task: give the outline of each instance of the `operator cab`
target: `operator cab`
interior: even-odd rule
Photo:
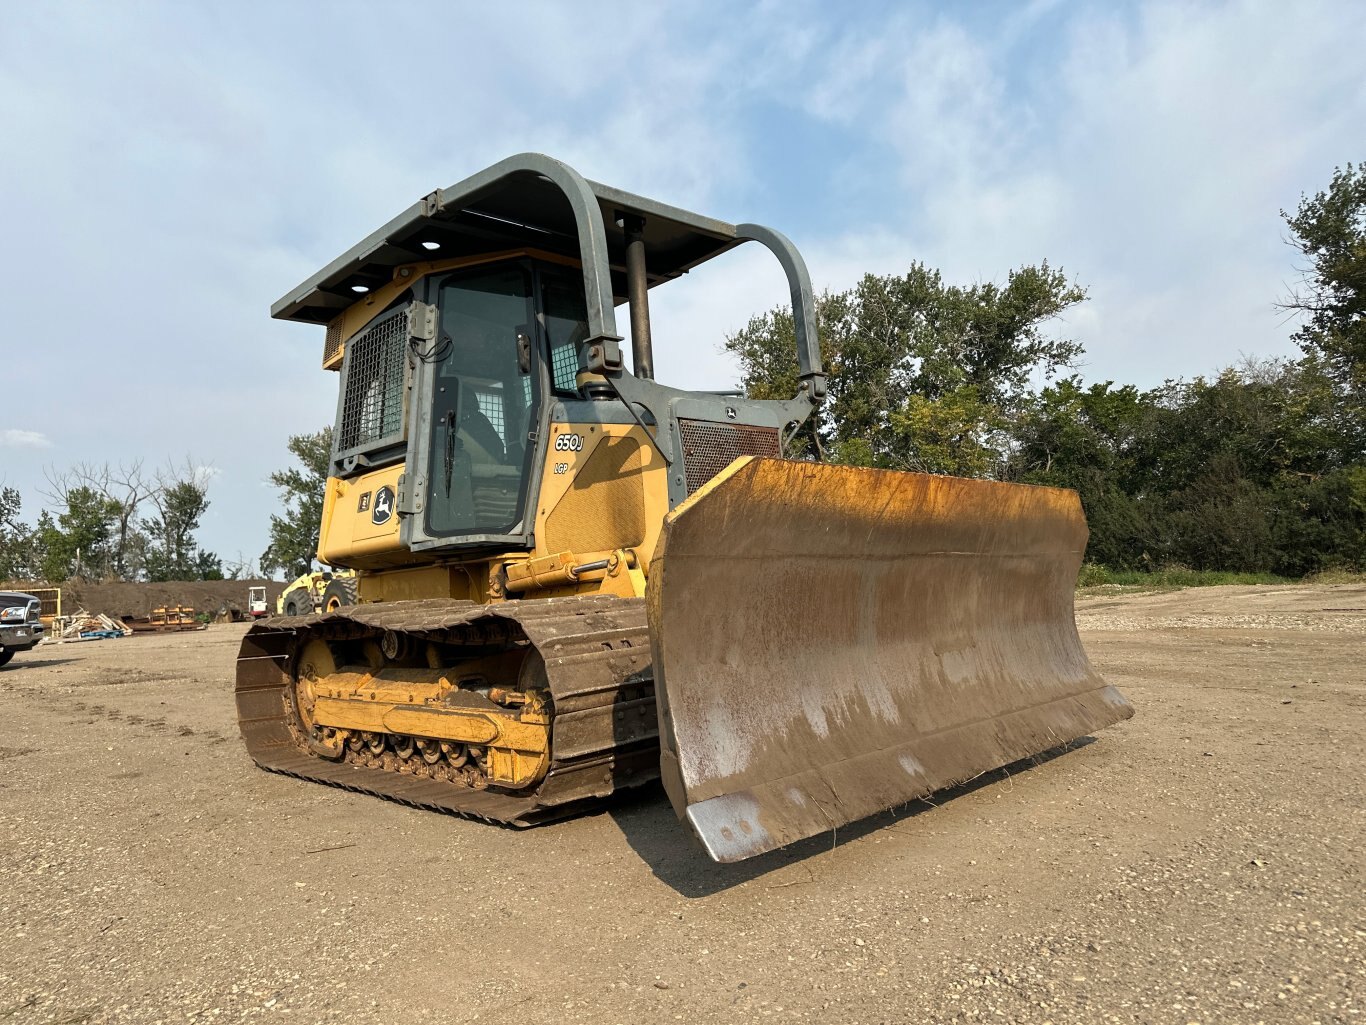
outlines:
[[[349,507],[346,522],[326,528],[321,546],[345,564],[375,567],[418,563],[429,550],[452,550],[451,555],[532,549],[540,486],[553,439],[568,424],[635,427],[660,474],[667,510],[681,502],[740,455],[781,455],[787,435],[817,407],[825,392],[810,282],[800,256],[785,237],[760,225],[722,222],[585,179],[559,160],[523,153],[425,197],[282,298],[271,309],[275,318],[327,325],[323,365],[342,372],[327,509]],[[758,400],[673,389],[654,380],[647,291],[747,241],[757,241],[776,255],[788,278],[797,344],[798,392],[791,400]],[[627,370],[614,310],[629,305],[632,358]]]
[[[589,331],[579,268],[541,258],[526,257],[465,267],[426,276],[346,346],[336,432],[337,471],[342,475],[362,473],[406,458],[413,430],[422,434],[415,484],[424,492],[422,526],[427,538],[451,543],[511,536],[520,533],[536,463],[535,442],[540,435],[546,397],[578,398],[579,346]],[[414,333],[414,322],[429,311],[433,323],[426,339]]]

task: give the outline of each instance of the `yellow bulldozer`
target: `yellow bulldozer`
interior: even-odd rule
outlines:
[[[845,824],[1083,736],[1132,715],[1129,703],[1090,666],[1074,625],[1073,590],[1088,533],[1076,494],[1063,490],[849,467],[784,458],[789,440],[826,397],[811,285],[802,258],[786,236],[760,225],[725,223],[585,179],[564,162],[524,153],[424,197],[275,303],[274,318],[326,326],[323,365],[341,376],[318,559],[356,569],[357,603],[326,612],[260,621],[243,637],[235,691],[241,732],[255,762],[270,770],[496,822],[527,826],[572,813],[621,789],[660,780],[680,818],[716,861],[736,861]],[[786,401],[677,390],[654,380],[648,291],[749,241],[770,250],[788,278],[801,376]],[[631,361],[627,367],[615,309],[629,310]],[[670,344],[713,347],[713,341],[684,338]]]

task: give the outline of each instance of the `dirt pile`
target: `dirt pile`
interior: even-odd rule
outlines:
[[[193,607],[197,612],[215,615],[224,610],[246,612],[249,586],[266,586],[268,606],[273,609],[276,598],[282,593],[285,584],[271,580],[249,579],[218,581],[174,581],[154,583],[134,583],[118,581],[97,583],[71,581],[57,585],[23,582],[3,584],[6,589],[25,590],[35,587],[61,586],[63,613],[70,614],[82,608],[91,613],[102,613],[115,619],[147,617],[154,609],[170,606]]]

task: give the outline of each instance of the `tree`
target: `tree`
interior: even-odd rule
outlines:
[[[30,579],[38,575],[36,541],[34,530],[19,518],[22,507],[20,492],[11,487],[2,487],[0,491],[0,581]]]
[[[829,400],[805,432],[811,446],[826,450],[839,462],[980,476],[998,472],[1009,447],[1008,426],[1021,410],[1036,378],[1049,379],[1081,355],[1080,343],[1046,333],[1045,325],[1085,298],[1085,292],[1045,262],[1010,272],[1004,287],[991,282],[964,287],[945,284],[939,272],[915,263],[904,276],[865,276],[854,290],[821,296],[817,304],[823,362],[829,376]],[[726,341],[726,348],[739,358],[745,391],[755,398],[789,397],[796,393],[797,361],[790,309],[778,308],[756,318]]]
[[[280,569],[290,578],[309,571],[313,564],[320,534],[323,504],[331,457],[332,431],[330,425],[315,433],[290,436],[287,445],[289,452],[302,464],[302,468],[292,467],[270,474],[270,482],[281,491],[285,515],[272,514],[270,518],[270,542],[259,560],[262,573],[273,573]]]
[[[239,551],[235,559],[225,560],[222,564],[222,574],[225,579],[236,580],[254,579],[256,577],[255,562]]]
[[[1298,362],[1265,361],[1226,370],[1215,379],[1168,385],[1166,437],[1152,440],[1165,465],[1172,553],[1176,560],[1196,568],[1273,572],[1297,576],[1333,566],[1360,566],[1366,556],[1366,519],[1360,511],[1366,492],[1359,491],[1363,458],[1359,436],[1340,415],[1338,389],[1319,361],[1313,358]]]
[[[1292,233],[1291,243],[1308,261],[1302,288],[1283,301],[1282,308],[1307,315],[1307,321],[1294,336],[1306,354],[1322,359],[1337,382],[1361,400],[1366,394],[1366,163],[1356,167],[1349,162],[1345,168],[1336,168],[1328,190],[1303,198],[1294,215],[1280,211]]]
[[[144,472],[142,459],[136,459],[126,465],[120,462],[116,468],[107,463],[98,466],[84,463],[78,464],[56,481],[50,472],[48,481],[58,493],[64,487],[57,481],[70,482],[93,489],[103,495],[116,511],[111,550],[110,574],[122,580],[135,580],[143,570],[147,541],[139,523],[138,512],[145,502],[156,498],[164,483],[159,476],[149,476]]]
[[[154,581],[210,579],[223,579],[221,561],[217,556],[198,547],[194,535],[209,504],[203,475],[194,471],[188,464],[179,479],[173,479],[173,474],[164,475],[153,500],[160,515],[144,524],[149,541],[146,559],[147,579]]]
[[[1087,559],[1115,568],[1144,568],[1165,560],[1165,509],[1161,488],[1155,486],[1149,458],[1149,440],[1161,433],[1155,421],[1159,415],[1158,392],[1141,392],[1133,386],[1116,387],[1111,381],[1084,387],[1079,378],[1069,376],[1042,390],[1016,425],[1010,475],[1021,482],[1071,488],[1080,494],[1090,528]]]
[[[1087,558],[1115,568],[1152,568],[1173,564],[1197,568],[1300,575],[1335,566],[1357,567],[1366,562],[1366,468],[1358,441],[1337,416],[1336,388],[1317,360],[1249,362],[1212,378],[1170,382],[1149,392],[1106,384],[1083,388],[1077,379],[1066,379],[1044,390],[1019,425],[1012,460],[1018,480],[1074,488],[1081,496],[1091,530]]]
[[[39,565],[44,579],[57,583],[67,579],[100,580],[109,574],[117,513],[116,505],[94,489],[85,486],[67,487],[64,498],[65,509],[54,518],[46,509],[41,513],[37,530],[37,545],[40,552]]]

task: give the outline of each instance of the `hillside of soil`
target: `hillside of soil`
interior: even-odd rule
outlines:
[[[0,588],[20,591],[56,586],[61,587],[63,614],[70,614],[82,609],[91,613],[102,613],[116,619],[147,617],[153,609],[170,606],[184,606],[215,616],[223,612],[246,612],[249,586],[266,586],[268,603],[271,609],[286,585],[274,580],[248,579],[215,581],[175,581],[152,583],[134,583],[119,581],[95,583],[71,581],[57,585],[34,582],[6,582]]]

